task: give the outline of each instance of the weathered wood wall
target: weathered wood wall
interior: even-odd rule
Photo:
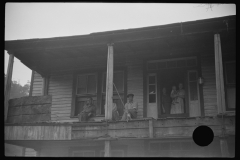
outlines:
[[[42,79],[41,75],[34,71],[33,84],[32,96],[39,96],[43,95],[42,93],[43,81],[43,77]]]
[[[69,154],[68,147],[63,146],[59,146],[57,147],[46,147],[41,149],[40,153],[40,157],[69,157]]]
[[[27,126],[5,126],[4,133],[5,131],[5,140],[71,140],[71,126],[65,126],[61,125],[49,126],[40,125],[36,126],[29,126],[25,125]]]
[[[207,56],[201,56],[201,63],[202,75],[204,79],[203,89],[203,93],[204,105],[205,116],[213,116],[217,115],[218,111],[216,110],[218,109],[217,104],[216,82],[215,65],[214,55],[211,55]]]
[[[137,59],[135,56],[134,58],[130,58],[126,60],[126,63],[128,67],[127,74],[127,93],[133,93],[134,95],[134,101],[138,102],[138,111],[137,116],[138,118],[142,118],[143,116],[143,60],[141,59]]]
[[[49,82],[49,87],[48,94],[52,96],[51,118],[52,121],[67,121],[71,120],[70,116],[71,112],[72,94],[72,91],[73,75],[59,75],[57,76],[51,76]]]
[[[46,121],[50,121],[50,117],[51,111],[50,113],[51,104],[51,100],[52,102],[51,96],[33,96],[29,97],[25,97],[13,99],[9,100],[9,108],[7,122],[10,123],[18,123],[31,122]]]

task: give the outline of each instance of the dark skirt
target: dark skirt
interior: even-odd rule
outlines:
[[[88,119],[91,118],[93,114],[92,113],[89,117],[88,114],[90,113],[83,112],[85,113],[80,113],[78,116],[79,122],[82,122],[90,120]]]

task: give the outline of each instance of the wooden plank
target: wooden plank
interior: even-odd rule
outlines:
[[[108,120],[112,120],[112,105],[113,101],[112,96],[113,98],[113,75],[114,59],[113,44],[108,44],[108,56],[107,63],[106,84],[106,96],[105,100],[106,104],[105,111],[105,119]]]
[[[56,108],[64,106],[68,106],[71,105],[69,101],[57,101],[52,103],[52,108],[55,108],[56,105]]]
[[[220,138],[220,146],[222,157],[229,157],[230,156],[228,146],[227,139],[225,138]]]
[[[31,98],[27,98],[27,96],[23,101],[22,105],[37,104],[48,104],[49,102],[49,105],[52,101],[52,97],[51,95],[48,95],[44,96],[32,96]]]
[[[67,95],[61,94],[63,95],[58,94],[60,95],[52,95],[52,99],[56,99],[67,98],[72,98],[72,95]]]
[[[153,119],[149,120],[149,138],[153,138],[154,137],[153,124],[153,120],[151,120]]]
[[[32,110],[32,114],[37,114],[50,113],[51,105],[52,104],[43,104],[41,105],[34,105],[30,106],[33,108],[31,108]]]
[[[7,120],[8,123],[18,123],[22,121],[22,115],[18,115],[16,116],[9,116]]]
[[[109,141],[105,141],[104,152],[104,157],[111,157],[111,142]]]
[[[13,107],[9,106],[8,116],[12,116],[21,115],[22,113],[22,107],[21,106]]]
[[[56,105],[53,107],[51,107],[51,111],[65,110],[71,110],[71,105],[70,104],[68,105],[60,105],[56,106]]]
[[[49,95],[51,95],[55,97],[62,96],[64,96],[69,97],[73,95],[71,94],[72,92],[73,91],[69,92],[71,91],[49,91]]]
[[[23,99],[21,98],[17,98],[13,99],[10,99],[9,102],[9,106],[13,107],[17,106],[15,107],[20,106],[22,105],[22,103]]]
[[[28,106],[24,106],[20,107],[22,108],[22,113],[20,113],[25,115],[28,114],[32,114],[32,110],[31,105],[26,105]]]
[[[4,126],[4,140],[8,140],[9,138],[9,133],[10,135],[9,130],[11,126]]]
[[[59,110],[55,111],[51,111],[51,114],[70,114],[71,112],[71,110]]]
[[[51,103],[51,96],[33,96],[31,97],[27,96],[29,97],[24,97],[15,99],[11,99],[9,102],[9,105],[12,106],[28,105],[34,104],[38,104]]]
[[[223,75],[222,57],[221,48],[220,36],[219,34],[215,34],[214,36],[214,40],[215,48],[214,46],[215,52],[215,61],[216,77],[217,99],[218,109],[218,113],[220,113],[224,112],[225,102],[224,86]]]
[[[60,87],[56,86],[49,86],[49,91],[54,92],[55,91],[56,93],[56,91],[65,89],[66,90],[72,90],[72,86],[63,84],[64,85],[58,86]]]

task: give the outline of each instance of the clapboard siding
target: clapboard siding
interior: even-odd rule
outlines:
[[[36,72],[34,72],[33,83],[32,97],[33,96],[41,96],[42,95],[42,91],[43,79],[40,74],[39,74]]]
[[[133,59],[129,58],[126,63],[128,67],[127,74],[127,93],[133,93],[134,95],[134,101],[138,102],[138,118],[142,118],[143,116],[143,64],[142,66],[143,61],[142,60],[138,60],[135,58]]]
[[[49,82],[49,89],[48,91],[49,95],[52,95],[52,99],[51,116],[51,120],[53,121],[57,121],[62,120],[60,121],[70,120],[71,109],[72,95],[72,90],[73,76],[71,75],[64,75],[60,76],[59,75],[55,76],[51,76]]]
[[[215,116],[217,113],[217,98],[216,87],[215,62],[213,54],[212,56],[201,56],[201,63],[202,75],[204,79],[203,91],[204,105],[205,116]]]

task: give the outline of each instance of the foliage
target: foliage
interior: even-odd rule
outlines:
[[[30,83],[28,80],[27,84],[26,84],[23,86],[19,83],[16,81],[12,81],[11,85],[10,98],[10,99],[23,97],[24,96],[28,96],[29,94],[30,87]],[[4,77],[5,77],[4,79],[6,83],[6,76],[4,73]],[[5,83],[4,86],[5,88]]]
[[[206,7],[207,12],[209,10],[210,8],[212,12],[213,7],[218,5],[222,5],[220,4],[207,3],[205,4],[201,4],[196,7]]]

